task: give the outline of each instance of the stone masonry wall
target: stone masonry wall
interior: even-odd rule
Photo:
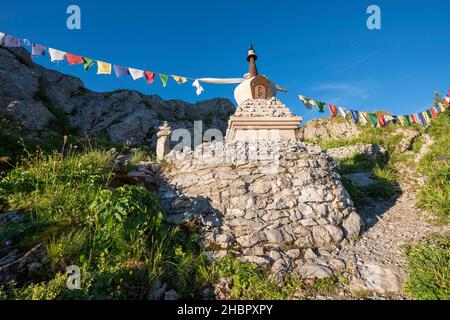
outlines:
[[[170,162],[160,170],[161,184],[159,195],[168,215],[167,221],[176,224],[194,220],[201,226],[204,246],[213,251],[231,251],[245,260],[261,264],[272,263],[285,258],[300,259],[303,252],[308,248],[319,248],[339,245],[360,234],[362,224],[345,189],[337,172],[337,163],[315,145],[307,145],[301,142],[278,141],[277,144],[236,142],[225,146],[219,142],[203,144],[194,151],[169,153]]]

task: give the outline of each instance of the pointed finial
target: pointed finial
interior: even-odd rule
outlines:
[[[258,74],[257,68],[256,65],[257,56],[252,44],[250,44],[250,47],[248,52],[247,61],[249,61],[249,73],[253,76],[257,76]]]

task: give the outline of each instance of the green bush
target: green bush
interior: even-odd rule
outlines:
[[[416,245],[411,245],[407,247],[407,253],[409,273],[409,277],[405,286],[405,291],[409,294],[418,299],[425,300],[450,300],[450,237],[433,237],[427,241]]]

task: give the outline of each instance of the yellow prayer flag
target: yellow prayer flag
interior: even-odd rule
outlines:
[[[364,125],[367,125],[369,121],[367,117],[367,113],[365,112],[358,112],[360,122]]]
[[[103,62],[99,61],[97,61],[98,69],[97,74],[103,74],[107,75],[111,74],[112,66],[110,63]]]
[[[188,81],[187,78],[179,76],[173,75],[172,74],[172,78],[177,82],[180,84],[183,84],[187,82]]]
[[[427,124],[431,122],[431,120],[428,114],[426,113],[428,112],[422,112],[422,114]]]

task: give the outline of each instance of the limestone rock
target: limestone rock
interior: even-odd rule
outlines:
[[[9,282],[14,281],[20,285],[26,282],[32,273],[41,268],[48,260],[47,252],[43,244],[39,244],[17,260],[9,259],[3,260],[4,265],[0,265],[0,285],[7,285]],[[11,255],[10,258],[15,257],[17,255]]]
[[[375,291],[381,294],[388,293],[397,293],[401,291],[402,287],[402,280],[398,268],[391,266],[385,266],[369,263],[358,268],[363,286],[369,290]]]
[[[343,160],[348,159],[356,155],[363,155],[369,159],[372,160],[380,159],[384,159],[386,155],[386,150],[378,144],[358,144],[337,148],[333,148],[326,151],[329,156],[337,160]]]
[[[352,182],[358,186],[362,188],[366,188],[376,182],[376,180],[372,179],[373,175],[371,172],[362,172],[360,173],[346,174],[344,177]]]
[[[169,121],[173,130],[180,128],[187,129],[193,137],[194,120],[204,120],[202,131],[211,128],[219,129],[224,135],[226,130],[228,117],[234,110],[234,106],[230,100],[217,98],[192,104],[177,100],[170,100],[166,101],[155,95],[147,96],[136,91],[122,90],[106,93],[98,93],[85,89],[81,80],[53,70],[46,69],[33,62],[27,50],[23,48],[6,48],[0,47],[0,113],[6,114],[22,123],[25,127],[33,132],[51,131],[49,124],[55,119],[56,111],[59,118],[65,117],[72,128],[77,128],[80,136],[102,133],[106,133],[111,140],[116,143],[131,145],[156,145],[156,133],[164,121]]]
[[[317,264],[312,263],[308,263],[298,267],[297,270],[300,276],[306,277],[309,278],[309,277],[316,278],[324,278],[332,276],[333,274],[332,270],[330,268]]]
[[[161,284],[161,282],[158,278],[153,284],[150,290],[149,291],[147,298],[149,300],[161,300],[163,297],[168,285],[166,284],[168,283]]]
[[[356,212],[352,212],[345,220],[343,224],[343,226],[346,232],[346,237],[349,238],[353,238],[358,236],[362,230],[363,226],[363,222],[361,218]]]
[[[164,296],[164,300],[168,301],[172,301],[179,300],[180,296],[179,295],[176,291],[172,289],[172,290],[166,292]]]
[[[357,137],[360,133],[356,125],[352,122],[337,121],[333,120],[325,119],[315,119],[308,122],[299,129],[297,136],[300,140],[305,141],[305,140],[312,141],[324,140],[343,139],[353,137]]]

